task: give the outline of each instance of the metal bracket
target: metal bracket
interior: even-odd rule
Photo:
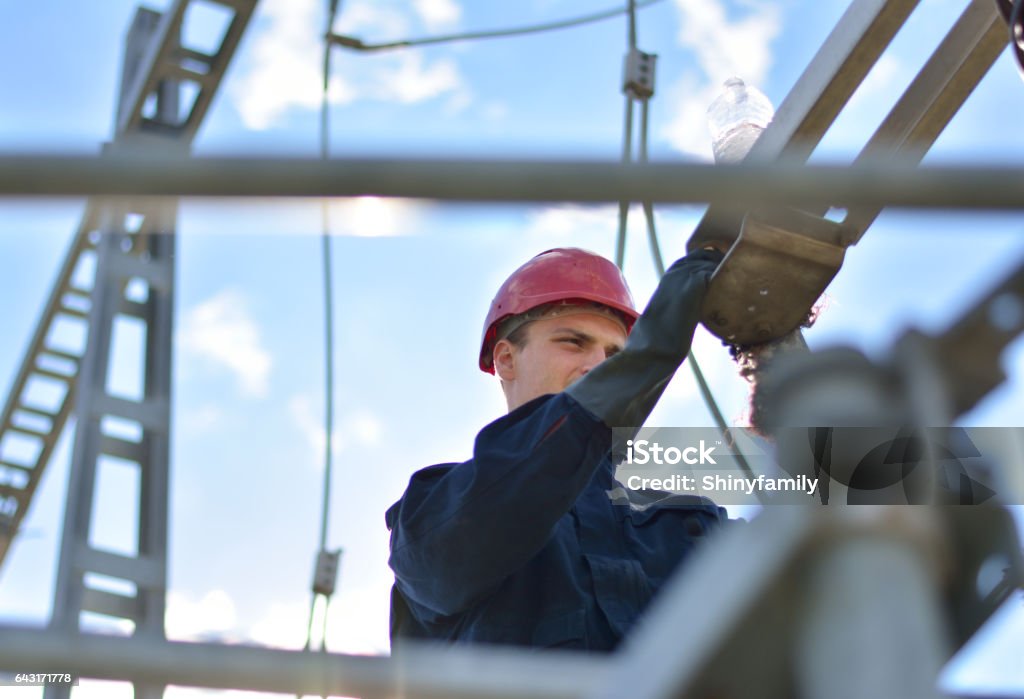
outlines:
[[[712,333],[731,344],[740,345],[762,344],[780,338],[800,326],[811,308],[839,270],[846,250],[840,243],[843,228],[840,224],[793,209],[751,213],[745,217],[739,237],[713,276],[703,306],[701,320]]]

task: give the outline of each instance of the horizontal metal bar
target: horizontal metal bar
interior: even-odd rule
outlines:
[[[75,561],[77,568],[84,572],[91,572],[132,581],[142,588],[152,588],[161,587],[166,584],[166,576],[162,563],[149,556],[132,557],[93,548],[83,544],[76,551]]]
[[[82,610],[90,612],[123,619],[136,621],[139,616],[139,600],[135,597],[130,597],[101,590],[87,588],[83,591],[82,602]]]
[[[135,401],[104,393],[96,396],[93,402],[94,416],[100,418],[107,415],[138,421],[147,429],[160,433],[166,431],[168,407],[166,399],[161,400],[156,397],[149,397],[142,401]]]
[[[616,202],[624,200],[682,203],[706,202],[741,207],[826,203],[836,206],[879,204],[904,207],[1007,209],[1024,209],[1024,169],[1005,167],[921,167],[889,162],[865,162],[850,166],[832,166],[767,163],[728,165],[648,163],[636,164],[590,161],[390,160],[386,159],[336,160],[233,158],[0,156],[0,196],[260,196],[348,196],[371,195],[465,201]]]
[[[402,697],[406,699],[577,699],[595,690],[605,678],[612,664],[606,656],[587,656],[566,652],[546,654],[523,650],[483,648],[405,647],[394,657],[374,657],[202,643],[165,642],[84,634],[79,635],[5,626],[0,628],[0,670],[22,671],[26,668],[53,668],[83,677],[125,680],[163,685],[225,688],[307,695],[358,696],[365,699]]]

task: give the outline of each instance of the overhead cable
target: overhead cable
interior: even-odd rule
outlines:
[[[510,28],[443,35],[373,44],[368,44],[357,38],[334,33],[329,30],[326,36],[327,43],[350,49],[364,52],[388,50],[463,41],[509,37],[570,28],[613,18],[629,12],[629,8],[617,7],[595,13],[547,23]],[[634,3],[637,9],[656,4],[664,0],[640,0]]]
[[[339,551],[332,552],[327,550],[331,486],[333,466],[332,447],[334,388],[333,355],[333,284],[329,210],[329,200],[325,198],[321,200],[321,253],[324,290],[325,415],[324,481],[322,487],[322,506],[319,537],[319,545],[314,574],[313,591],[309,612],[304,650],[310,650],[312,643],[312,630],[317,601],[321,596],[325,600],[322,621],[320,651],[326,652],[327,623],[331,597],[334,591]],[[323,52],[322,85],[319,138],[321,160],[326,161],[329,157],[329,112],[328,93],[330,73],[330,44],[325,42]],[[326,27],[329,32],[336,16],[339,0],[328,0]]]

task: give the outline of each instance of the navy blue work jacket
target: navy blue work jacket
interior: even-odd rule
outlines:
[[[611,651],[626,634],[659,588],[709,530],[726,519],[726,512],[708,500],[692,496],[672,496],[644,510],[630,504],[623,487],[614,480],[610,455],[612,431],[566,393],[539,397],[485,427],[477,436],[472,460],[463,463],[434,465],[414,473],[404,496],[387,511],[386,521],[391,533],[390,564],[397,580],[392,591],[391,638],[411,638]]]

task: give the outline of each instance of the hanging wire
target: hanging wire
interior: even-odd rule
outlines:
[[[615,264],[621,269],[624,265],[625,246],[629,211],[631,202],[620,199],[618,217],[618,229],[616,241]],[[632,94],[627,90],[625,94],[625,107],[623,145],[621,163],[626,164],[631,163],[632,155],[633,112],[634,102]],[[636,32],[636,0],[630,0],[626,10],[628,15],[627,34],[627,40],[629,51],[635,50],[637,41]]]
[[[322,509],[319,536],[319,552],[326,552],[329,520],[331,484],[333,465],[332,449],[333,413],[333,353],[333,295],[332,250],[330,234],[329,199],[321,199],[321,254],[324,285],[325,369],[325,430],[324,479],[322,489]],[[330,43],[325,42],[324,46],[322,70],[322,88],[319,133],[320,157],[325,161],[329,156],[329,113],[328,94],[330,75]],[[304,651],[310,650],[312,645],[312,633],[317,601],[321,594],[314,589],[310,605]],[[325,593],[320,644],[320,652],[326,652],[327,622],[331,596]],[[326,21],[326,32],[330,32],[338,10],[339,0],[329,0]],[[317,566],[321,563],[318,555]]]
[[[544,32],[574,27],[617,17],[630,10],[624,10],[621,6],[595,13],[547,23],[520,27],[445,35],[396,41],[376,44],[367,44],[358,38],[335,34],[328,29],[326,37],[328,43],[359,51],[377,51],[471,40],[499,38]],[[642,0],[630,3],[631,8],[643,8],[662,2],[662,0]]]
[[[624,263],[626,235],[630,202],[626,200],[619,200],[618,227],[616,243],[615,264],[621,269]],[[633,119],[633,99],[628,93],[625,98],[625,111],[623,145],[621,161],[624,165],[631,162]]]
[[[638,153],[638,162],[648,163],[649,109],[649,97],[637,97],[627,88],[626,93],[626,113],[622,162],[629,163],[632,157],[633,102],[640,101],[640,129]],[[688,361],[698,385],[700,393],[719,431],[726,437],[730,429],[713,395],[696,358],[691,349]],[[665,267],[657,236],[653,205],[651,201],[642,201],[642,207],[645,218],[651,255],[659,278],[665,275]],[[630,202],[620,202],[618,235],[616,245],[616,265],[621,269],[623,265],[628,214]],[[627,37],[629,52],[636,51],[637,35],[635,10],[640,4],[631,0],[627,9],[629,19]],[[734,458],[741,471],[749,478],[755,477],[753,471],[743,455],[737,452]],[[765,502],[759,492],[758,499]]]
[[[326,550],[332,469],[333,393],[333,287],[329,208],[329,199],[321,199],[322,235],[321,233],[324,288],[325,327],[325,447],[324,457],[325,465],[321,524],[319,542],[320,550]],[[330,56],[329,45],[324,44],[323,77],[320,122],[320,159],[327,160],[329,156],[329,115],[328,94],[330,70]],[[328,30],[333,24],[337,11],[339,0],[330,0],[327,21]]]
[[[691,349],[689,354],[688,361],[698,385],[701,395],[719,430],[724,436],[728,435],[729,428],[705,378],[698,361]],[[664,275],[665,269],[656,230],[653,207],[650,202],[643,202],[643,208],[647,224],[648,236],[653,258],[659,278]],[[639,158],[641,162],[647,162],[648,118],[647,100],[644,100],[641,112],[640,153]],[[738,452],[733,456],[741,471],[749,478],[755,478],[753,471],[744,456]],[[758,492],[758,498],[763,501],[762,496]]]

